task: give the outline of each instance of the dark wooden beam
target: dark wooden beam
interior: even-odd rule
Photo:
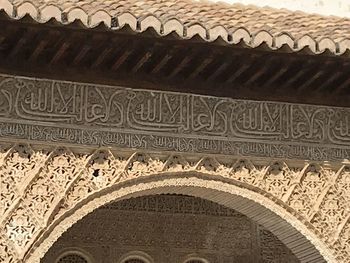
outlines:
[[[248,79],[244,84],[247,86],[251,86],[263,75],[270,70],[273,65],[277,63],[280,63],[280,59],[275,57],[266,57],[268,58],[263,58],[263,62],[259,68],[254,72],[253,71],[251,75]]]
[[[65,53],[72,43],[67,40],[64,40],[60,45],[60,46],[56,52],[54,54],[52,58],[49,63],[49,65],[52,65],[58,63],[64,55]]]
[[[134,73],[137,73],[147,61],[151,58],[153,53],[151,52],[153,51],[146,51],[138,61],[132,69],[131,71]]]
[[[336,87],[334,87],[334,93],[338,95],[342,93],[344,93],[345,90],[349,90],[350,86],[350,75],[342,84]]]
[[[215,81],[215,79],[227,69],[229,68],[232,63],[232,61],[230,60],[225,60],[215,69],[214,70],[212,73],[208,75],[207,80],[208,81]]]
[[[212,63],[217,55],[218,54],[213,54],[211,55],[200,62],[200,65],[196,67],[196,68],[189,76],[189,78],[193,79],[197,77],[210,63]]]
[[[186,52],[184,56],[181,59],[178,64],[174,66],[173,70],[169,73],[168,78],[172,78],[174,77],[193,59],[194,55],[195,54],[190,54],[193,52]]]
[[[151,71],[152,74],[156,74],[160,72],[165,65],[174,57],[174,52],[169,53],[171,54],[165,54],[162,58]]]
[[[29,62],[33,62],[36,61],[45,48],[47,47],[50,41],[50,39],[46,38],[42,39],[41,39],[38,44],[35,48],[34,50],[31,54],[28,59]]]
[[[304,76],[309,76],[310,72],[311,71],[315,69],[315,67],[319,67],[318,63],[314,63],[316,62],[312,60],[303,61],[305,60],[300,60],[300,66],[298,70],[294,76],[290,77],[289,78],[284,84],[284,87],[282,88],[286,89],[295,88],[294,83],[295,83],[304,78],[306,77]]]
[[[235,71],[231,73],[225,82],[228,83],[232,83],[236,80],[251,67],[255,60],[256,59],[250,56],[251,57],[246,58],[243,62]]]
[[[10,51],[7,55],[7,59],[11,59],[15,57],[19,58],[19,53],[21,53],[22,52],[24,47],[30,44],[30,40],[34,38],[35,31],[29,29],[27,30],[25,30],[20,37],[13,45]]]
[[[91,67],[91,69],[96,69],[102,65],[110,54],[111,54],[115,47],[109,46],[103,50],[98,56],[92,64]]]
[[[128,58],[131,54],[134,51],[131,49],[129,49],[123,52],[122,53],[116,60],[113,64],[111,68],[112,71],[115,71],[119,69]]]
[[[0,21],[0,61],[1,71],[10,73],[97,83],[121,85],[142,88],[163,89],[229,97],[293,102],[343,106],[350,105],[350,85],[348,63],[346,57],[313,56],[306,54],[290,54],[252,49],[247,49],[236,46],[222,46],[194,41],[182,41],[172,38],[158,38],[141,34],[133,35],[123,31],[108,31],[102,28],[87,30],[79,26],[59,26],[55,24],[40,24],[4,21]],[[304,96],[312,91],[314,96]],[[29,33],[29,28],[34,34]],[[12,59],[6,58],[12,55]]]
[[[318,70],[316,68],[316,71],[312,74],[308,75],[302,85],[296,87],[296,91],[298,92],[302,92],[309,88],[310,86],[311,88],[314,82],[315,82],[323,76],[329,74],[329,72],[332,72],[332,68],[336,67],[338,65],[334,65],[334,63],[328,61],[324,63],[322,69]]]
[[[279,70],[272,73],[270,78],[264,83],[262,87],[272,90],[275,88],[274,83],[276,82],[293,67],[296,63],[296,59],[294,58],[289,59],[291,60],[284,60],[284,61],[280,67]],[[280,88],[279,86],[278,88]]]

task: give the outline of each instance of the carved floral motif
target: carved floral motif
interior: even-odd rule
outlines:
[[[5,263],[16,263],[19,261],[16,258],[15,254],[12,250],[8,245],[4,244],[4,242],[1,242],[1,238],[0,241],[0,262]]]
[[[8,258],[21,256],[36,239],[37,232],[44,231],[51,220],[59,220],[76,205],[94,194],[111,186],[141,177],[158,175],[194,172],[210,176],[220,177],[233,182],[240,182],[241,187],[248,187],[262,193],[268,193],[275,202],[289,206],[290,211],[294,210],[296,216],[308,222],[312,226],[311,230],[321,234],[320,239],[329,244],[333,244],[334,250],[343,258],[350,258],[350,254],[347,243],[349,238],[348,230],[349,226],[347,220],[349,213],[349,168],[326,167],[306,164],[304,167],[291,165],[286,162],[263,160],[234,159],[227,156],[218,157],[169,153],[160,155],[150,152],[117,152],[112,150],[100,149],[90,153],[74,152],[66,148],[53,149],[47,153],[33,150],[28,146],[24,146],[30,154],[19,157],[19,150],[15,148],[5,159],[0,169],[7,172],[1,175],[1,186],[11,187],[15,189],[13,196],[8,191],[1,194],[1,202],[13,208],[5,217],[1,214],[0,219],[5,223],[4,228],[6,239],[0,240],[0,245],[9,247],[6,251]],[[18,179],[15,174],[16,168],[21,173],[31,174],[30,180]],[[39,156],[35,162],[30,160],[34,156]],[[13,257],[10,251],[15,251]]]
[[[33,236],[35,232],[37,232],[40,226],[28,209],[20,206],[21,207],[17,208],[5,226],[7,238],[12,241],[12,243],[16,245],[16,250],[21,254],[23,253],[25,248],[33,241]]]

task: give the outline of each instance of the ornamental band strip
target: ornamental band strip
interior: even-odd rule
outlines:
[[[100,85],[2,75],[0,77],[0,138],[67,144],[74,145],[120,147],[187,152],[295,159],[307,159],[317,161],[342,161],[350,158],[350,109],[342,108],[272,102],[263,102],[180,93],[134,89]]]

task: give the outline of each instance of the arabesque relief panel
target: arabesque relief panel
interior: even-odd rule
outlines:
[[[348,191],[341,191],[350,187],[350,169],[344,165],[339,167],[306,162],[301,166],[280,161],[228,158],[224,156],[216,156],[170,153],[138,152],[118,150],[100,149],[88,154],[78,149],[60,148],[37,150],[37,146],[22,145],[20,144],[3,150],[1,155],[2,165],[0,169],[1,179],[1,234],[2,258],[8,262],[21,262],[17,260],[27,256],[33,244],[50,225],[62,219],[66,212],[96,193],[103,191],[114,185],[147,177],[164,176],[170,173],[176,175],[196,173],[215,178],[219,177],[246,188],[259,192],[296,217],[334,252],[340,262],[350,262],[349,239],[349,212]],[[24,184],[13,185],[16,180],[23,180]],[[335,188],[339,195],[334,197]],[[13,169],[14,163],[19,164]]]
[[[350,154],[350,109],[268,102],[247,101],[187,94],[132,89],[126,88],[0,75],[0,196],[0,262],[12,263],[25,262],[53,224],[59,222],[70,211],[98,193],[125,182],[133,182],[139,178],[197,173],[206,178],[219,178],[229,183],[259,194],[272,201],[287,214],[291,214],[323,243],[340,262],[350,262],[349,238],[350,234],[350,209],[349,205],[350,173],[348,162]]]

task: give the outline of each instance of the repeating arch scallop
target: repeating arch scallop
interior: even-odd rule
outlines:
[[[142,251],[131,251],[123,255],[122,256],[118,261],[118,263],[125,263],[129,260],[131,260],[135,259],[140,260],[145,263],[154,263],[154,261],[150,255]]]
[[[44,7],[41,11],[41,22],[44,23],[48,21],[53,18],[57,21],[60,22],[62,22],[62,12],[59,7],[52,5],[51,5]]]
[[[217,40],[219,37],[225,41],[228,41],[228,36],[229,34],[226,28],[220,25],[219,25],[210,29],[209,32],[210,40],[213,41]]]
[[[90,27],[95,27],[102,23],[104,23],[105,26],[110,27],[111,27],[111,22],[112,18],[111,17],[107,12],[103,10],[100,10],[92,14],[89,18],[89,23]]]
[[[88,15],[83,9],[79,8],[73,8],[67,12],[67,19],[68,23],[71,23],[77,20],[81,22],[86,26],[88,26]]]
[[[319,41],[318,40],[318,44],[319,52],[322,53],[327,50],[331,51],[333,53],[337,53],[336,44],[332,39],[328,38],[324,38]]]
[[[141,19],[139,23],[140,23],[140,32],[146,31],[149,28],[151,28],[155,30],[159,35],[161,34],[161,30],[162,24],[160,20],[157,17],[153,16],[149,15],[151,16],[147,16]]]
[[[118,19],[119,27],[122,28],[126,25],[128,25],[133,31],[137,31],[137,18],[132,14],[128,12],[127,12],[118,16]]]
[[[7,14],[10,17],[14,18],[14,7],[10,1],[8,0],[0,0],[0,9],[4,10]]]
[[[339,48],[339,55],[342,55],[343,54],[350,49],[350,39],[345,39],[341,40],[338,44]]]
[[[17,17],[15,18],[20,19],[24,17],[24,16],[28,14],[29,15],[34,19],[37,20],[39,16],[38,15],[39,13],[37,8],[30,2],[25,2],[17,7]]]
[[[281,34],[276,36],[275,39],[275,45],[277,49],[281,48],[284,45],[286,45],[293,49],[294,45],[294,39],[287,33],[283,33]]]
[[[296,42],[297,50],[301,50],[307,47],[308,48],[314,53],[318,52],[317,51],[316,47],[317,45],[316,41],[310,36],[309,35],[305,35],[300,38],[296,40]]]
[[[195,36],[195,35],[199,35],[202,39],[206,40],[207,38],[207,31],[205,27],[203,25],[199,24],[195,24],[188,26],[186,29],[186,38],[191,38]]]
[[[266,43],[271,49],[273,46],[273,38],[271,34],[269,32],[265,31],[261,31],[259,32],[253,36],[252,42],[251,45],[253,48],[256,47],[260,46],[261,44]]]
[[[237,28],[232,34],[232,42],[233,44],[237,44],[241,42],[242,41],[244,41],[245,44],[249,45],[251,41],[251,35],[248,30],[247,30],[244,28]]]
[[[177,33],[177,35],[183,37],[184,35],[184,28],[182,24],[179,20],[174,18],[175,19],[171,19],[165,22],[163,26],[163,34],[166,35],[167,35],[173,32]]]
[[[75,248],[71,248],[70,247],[66,248],[63,248],[65,249],[61,250],[55,262],[53,263],[60,263],[60,260],[68,256],[77,256],[84,260],[88,263],[96,263],[95,259],[94,259],[90,253],[83,249],[74,247]]]

